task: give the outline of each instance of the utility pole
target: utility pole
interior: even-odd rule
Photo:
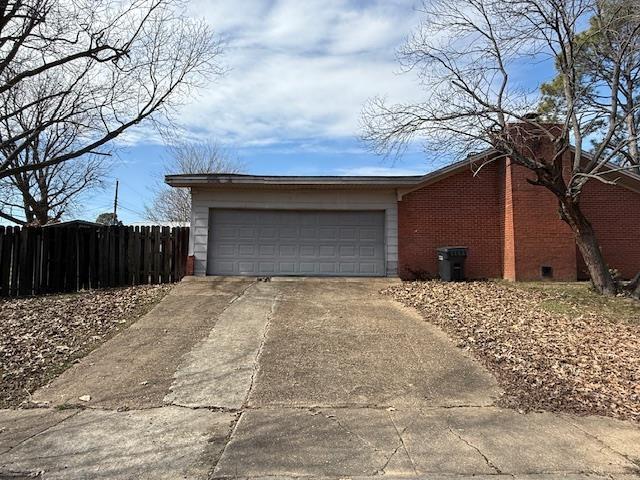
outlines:
[[[118,197],[118,193],[119,181],[117,178],[116,180],[114,204],[112,223],[114,225],[118,224],[117,223],[117,213]]]

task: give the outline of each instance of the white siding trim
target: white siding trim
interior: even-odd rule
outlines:
[[[195,256],[195,275],[204,276],[207,270],[207,257],[209,210],[215,208],[275,209],[302,210],[385,210],[385,247],[387,276],[397,276],[398,254],[397,226],[398,222],[396,191],[392,190],[294,189],[289,190],[277,189],[238,189],[228,190],[214,189],[206,188],[192,188],[192,208],[190,236],[190,253]]]

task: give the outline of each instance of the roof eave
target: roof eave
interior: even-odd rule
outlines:
[[[166,175],[165,182],[171,186],[176,187],[246,188],[260,187],[265,188],[280,188],[295,187],[302,188],[306,187],[313,188],[350,188],[354,187],[387,188],[391,189],[414,184],[423,177],[418,176],[400,177],[304,177],[258,176],[190,175]]]

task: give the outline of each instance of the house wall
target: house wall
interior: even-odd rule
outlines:
[[[526,178],[534,178],[533,174],[526,168],[507,161],[505,185],[510,194],[511,210],[511,229],[505,229],[505,245],[510,244],[512,252],[505,258],[504,279],[523,281],[542,279],[541,266],[548,266],[552,268],[554,280],[572,281],[576,279],[576,248],[574,236],[568,225],[560,219],[557,198],[545,188],[528,183]]]
[[[403,278],[413,278],[423,273],[434,276],[438,273],[436,249],[443,246],[468,246],[468,256],[465,267],[468,278],[494,278],[502,276],[502,256],[503,230],[501,193],[503,188],[499,164],[495,163],[485,166],[475,178],[470,170],[454,174],[440,181],[404,195],[398,204],[399,275]]]
[[[436,248],[451,245],[468,246],[468,257],[465,264],[466,276],[471,279],[486,278],[504,278],[512,280],[540,280],[542,266],[551,266],[554,279],[567,281],[576,279],[576,249],[573,234],[567,225],[559,218],[557,202],[553,195],[541,187],[532,185],[526,181],[530,171],[506,161],[497,161],[486,166],[475,177],[470,170],[452,175],[440,181],[405,195],[399,203],[399,275],[403,278],[413,278],[425,274],[429,276],[438,275]]]
[[[640,271],[640,193],[619,186],[609,185],[596,181],[590,181],[584,188],[581,201],[581,207],[585,215],[590,221],[596,233],[604,257],[610,268],[614,268],[625,278],[630,279]],[[578,250],[577,254],[578,268],[578,277],[583,278],[588,278],[588,273],[581,255]]]
[[[398,256],[397,215],[396,190],[322,189],[258,189],[254,188],[220,189],[202,187],[204,188],[192,188],[192,214],[190,248],[190,255],[195,256],[194,275],[205,275],[207,271],[207,257],[209,210],[213,208],[278,209],[295,210],[372,210],[385,211],[385,247],[387,276],[395,276],[397,272]]]

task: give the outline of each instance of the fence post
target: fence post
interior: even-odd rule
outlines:
[[[0,296],[9,296],[10,292],[10,270],[12,246],[11,239],[11,234],[12,232],[9,227],[5,230],[5,226],[1,226],[0,229]]]

